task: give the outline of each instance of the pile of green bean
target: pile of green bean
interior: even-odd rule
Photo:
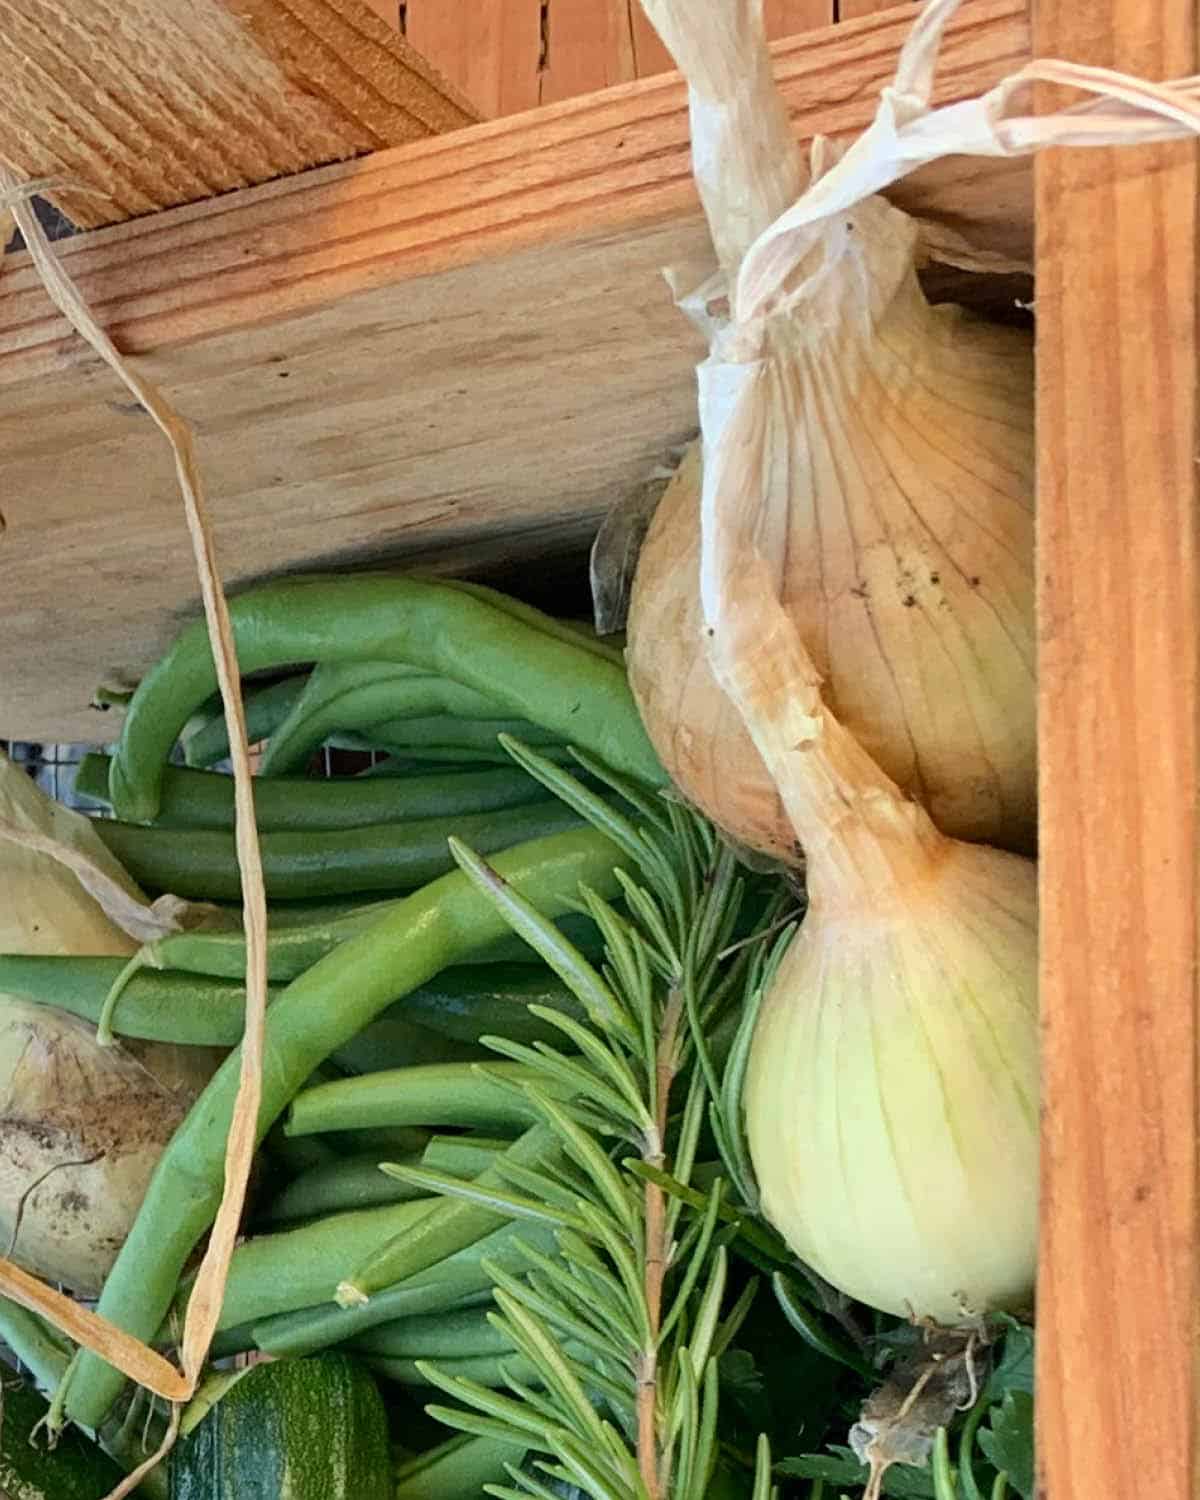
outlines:
[[[334,1347],[351,1351],[392,1383],[419,1388],[421,1360],[491,1385],[510,1355],[487,1319],[493,1269],[520,1276],[554,1245],[547,1224],[514,1221],[486,1206],[486,1190],[553,1162],[553,1136],[528,1116],[520,1065],[495,1059],[480,1038],[563,1042],[542,1017],[549,1011],[578,1013],[572,991],[506,928],[494,905],[455,867],[446,842],[452,834],[487,857],[499,876],[588,949],[599,937],[576,910],[582,888],[619,900],[624,859],[616,844],[553,796],[506,753],[497,736],[510,732],[552,763],[578,759],[616,793],[666,783],[626,686],[620,653],[590,633],[475,585],[370,575],[273,583],[230,601],[251,736],[265,745],[254,789],[270,908],[268,1004],[258,1173],[243,1240],[233,1259],[214,1355],[256,1350],[279,1358]],[[225,1142],[238,1083],[245,950],[234,911],[147,946],[134,973],[116,959],[0,957],[0,989],[98,1021],[110,994],[116,1035],[233,1049],[168,1146],[99,1302],[100,1313],[142,1339],[167,1343],[188,1290],[187,1269],[221,1199]],[[76,789],[114,812],[95,826],[144,888],[220,903],[241,894],[234,850],[232,779],[218,767],[228,750],[222,721],[210,712],[216,676],[202,623],[186,629],[134,694],[113,756],[86,759]],[[96,1429],[122,1393],[123,1378],[95,1354],[81,1353],[64,1384],[66,1415]],[[369,744],[388,756],[374,774],[323,780],[302,774],[322,745]],[[379,1169],[389,1161],[476,1180],[480,1201],[429,1196]],[[435,1463],[414,1462],[428,1500],[484,1455],[455,1439]]]

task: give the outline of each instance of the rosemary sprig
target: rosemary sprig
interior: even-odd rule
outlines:
[[[488,1205],[517,1217],[539,1216],[557,1226],[558,1258],[530,1249],[524,1277],[493,1270],[497,1311],[490,1318],[539,1377],[534,1387],[507,1375],[507,1393],[421,1368],[456,1404],[430,1406],[430,1413],[461,1431],[510,1437],[534,1456],[486,1493],[512,1500],[558,1494],[555,1485],[571,1485],[593,1500],[692,1500],[705,1493],[718,1464],[718,1362],[749,1309],[757,1282],[750,1280],[730,1306],[728,1251],[732,1242],[770,1271],[786,1264],[774,1239],[744,1212],[755,1200],[736,1115],[748,1032],[729,1017],[751,979],[760,990],[771,968],[760,950],[779,931],[780,903],[767,900],[738,942],[732,941],[746,904],[747,878],[709,825],[674,801],[650,799],[589,759],[584,768],[617,794],[608,800],[516,741],[503,740],[515,760],[612,838],[637,868],[623,883],[624,914],[586,890],[579,900],[606,940],[605,960],[597,969],[472,851],[452,840],[456,862],[581,1000],[588,1022],[542,1013],[563,1035],[564,1049],[487,1038],[488,1046],[553,1081],[555,1098],[535,1083],[523,1085],[530,1106],[557,1139],[557,1161],[503,1175],[511,1190],[489,1187]],[[706,1122],[729,1172],[698,1192],[691,1180]],[[766,1500],[772,1495],[769,1447],[763,1439],[756,1454],[754,1494]],[[471,1184],[422,1172],[424,1189],[465,1196],[480,1191]]]

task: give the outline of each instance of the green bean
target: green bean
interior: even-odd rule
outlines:
[[[505,1369],[516,1380],[527,1386],[540,1385],[538,1369],[526,1358],[509,1345],[505,1353],[456,1358],[438,1356],[432,1362],[441,1374],[473,1381],[477,1384],[495,1389],[506,1388]],[[363,1356],[363,1361],[376,1375],[405,1386],[427,1388],[434,1384],[419,1368],[423,1360],[377,1356]]]
[[[336,1081],[305,1090],[293,1100],[285,1127],[287,1135],[298,1136],[382,1126],[423,1124],[483,1128],[524,1128],[536,1114],[522,1094],[493,1079],[519,1084],[537,1082],[541,1075],[523,1064],[493,1061],[484,1068],[472,1063],[403,1067]]]
[[[439,1361],[468,1357],[510,1354],[514,1352],[511,1340],[489,1322],[487,1314],[492,1310],[485,1305],[449,1313],[426,1314],[394,1320],[359,1335],[349,1342],[348,1347],[357,1352],[400,1359],[430,1359]]]
[[[288,1184],[259,1217],[266,1223],[285,1223],[416,1199],[421,1196],[420,1190],[402,1183],[379,1170],[380,1154],[372,1151],[358,1156],[342,1157],[305,1172]],[[414,1166],[421,1162],[421,1153],[412,1153],[405,1158]]]
[[[485,1137],[476,1134],[462,1135],[435,1135],[431,1136],[424,1149],[421,1164],[427,1170],[462,1178],[473,1178],[495,1163],[496,1158],[505,1152],[511,1144],[510,1139]]]
[[[245,986],[225,979],[142,969],[123,988],[111,1021],[118,1035],[144,1040],[211,1046],[234,1046],[244,1033]],[[52,1006],[97,1023],[108,991],[127,966],[123,958],[5,955],[0,956],[0,993],[18,995],[36,1004]],[[269,990],[269,1001],[278,996],[278,986]]]
[[[365,903],[358,900],[293,911],[275,906],[271,907],[268,946],[268,975],[273,982],[292,981],[336,949],[400,908],[408,897]],[[235,979],[245,975],[245,934],[231,913],[223,925],[176,933],[147,945],[143,951],[147,963],[154,967]],[[503,934],[469,952],[464,952],[455,962],[463,968],[477,968],[507,961],[529,960],[531,949],[507,928]],[[556,921],[562,933],[587,956],[596,958],[603,954],[603,941],[591,918],[576,912],[565,912]]]
[[[329,661],[318,664],[285,720],[275,729],[260,767],[261,776],[278,775],[305,764],[310,755],[334,732],[369,728],[385,721],[442,714],[473,719],[501,718],[491,697],[444,677],[424,674],[394,662]]]
[[[258,1133],[260,1140],[318,1065],[390,1004],[478,945],[491,941],[503,931],[503,917],[457,870],[409,897],[374,927],[347,942],[296,980],[268,1009]],[[224,1178],[224,1152],[240,1075],[240,1049],[234,1049],[175,1132],[153,1174],[140,1209],[105,1284],[98,1306],[100,1314],[143,1340],[154,1335],[171,1302],[179,1273],[216,1213]],[[624,864],[615,844],[588,828],[519,846],[494,858],[494,867],[510,884],[553,916],[572,903],[581,884],[609,898],[618,890],[613,868]],[[123,1387],[122,1375],[89,1350],[83,1356],[65,1400],[69,1417],[95,1429]]]
[[[393,747],[401,754],[427,753],[433,749],[445,748],[456,761],[464,751],[493,752],[511,765],[511,758],[499,744],[499,735],[508,734],[524,741],[526,735],[533,734],[530,743],[539,748],[564,749],[561,738],[525,720],[512,720],[494,714],[489,717],[454,717],[443,715],[378,721],[368,729],[368,737]]]
[[[342,579],[286,580],[251,591],[230,601],[230,614],[241,670],[251,672],[305,661],[396,660],[422,667],[490,695],[511,715],[527,718],[643,782],[660,786],[667,780],[638,717],[622,668],[576,642],[565,642],[479,598],[432,582],[361,575]],[[160,804],[162,772],[180,728],[194,707],[213,690],[216,675],[204,624],[196,620],[141,682],[129,706],[112,766],[113,808],[120,817],[140,822],[155,818]]]
[[[537,1005],[583,1019],[583,1007],[547,966],[535,963],[500,963],[485,967],[473,965],[449,969],[384,1013],[381,1022],[397,1016],[454,1040],[473,1042],[490,1033],[531,1045],[539,1040],[563,1046],[563,1034],[555,1027],[531,1014],[528,1006]]]
[[[260,844],[268,899],[283,899],[419,887],[453,867],[446,843],[447,821],[437,818],[343,830],[306,832],[284,831],[261,835]],[[98,819],[92,823],[102,840],[136,882],[147,888],[197,900],[238,898],[242,889],[233,833],[214,830],[172,830]],[[580,824],[579,816],[557,800],[455,819],[455,831],[485,854]]]
[[[460,1063],[482,1060],[490,1055],[488,1050],[476,1042],[449,1038],[444,1034],[414,1023],[404,1015],[400,1006],[394,1006],[365,1028],[333,1054],[332,1061],[348,1073],[362,1075],[426,1065]]]
[[[285,718],[303,689],[308,674],[297,674],[256,690],[248,684],[244,702],[248,743],[253,744],[268,738]],[[228,757],[230,749],[223,708],[218,698],[215,710],[207,722],[190,735],[183,746],[187,765],[194,767],[210,766]]]
[[[395,1285],[486,1234],[504,1222],[506,1214],[471,1198],[448,1195],[410,1234],[395,1237],[390,1243],[368,1256],[338,1288],[337,1299],[341,1305],[351,1305]],[[558,1155],[557,1137],[549,1126],[538,1122],[511,1144],[497,1162],[471,1181],[480,1190],[512,1192],[505,1167],[537,1168]]]
[[[255,779],[255,810],[259,832],[349,829],[374,824],[433,818],[447,819],[547,801],[549,794],[524,771],[511,767],[407,776],[403,782],[341,778],[327,780],[299,778]],[[165,771],[162,806],[155,822],[158,827],[232,829],[234,825],[233,777],[217,772],[170,767]],[[75,782],[75,793],[108,806],[109,756],[90,752],[80,763]]]
[[[6,1297],[0,1297],[0,1339],[30,1372],[42,1391],[53,1391],[64,1376],[74,1348],[37,1315]]]
[[[379,1170],[380,1161],[404,1160],[431,1170],[462,1177],[473,1177],[486,1170],[507,1147],[509,1141],[458,1137],[433,1137],[425,1147],[402,1153],[378,1146],[355,1155],[343,1156],[334,1153],[294,1178],[259,1216],[266,1223],[281,1223],[314,1218],[322,1215],[412,1200],[422,1195],[419,1190]],[[317,1141],[317,1137],[296,1137],[295,1141]]]
[[[489,603],[512,617],[556,638],[579,646],[602,659],[624,666],[623,652],[616,641],[599,637],[590,623],[547,615],[537,608],[491,587],[468,580],[444,579],[439,581],[445,586],[462,592]]]
[[[253,1347],[279,1357],[308,1353],[340,1343],[368,1329],[392,1321],[420,1314],[445,1312],[461,1306],[491,1304],[493,1280],[483,1264],[494,1265],[513,1275],[521,1275],[530,1267],[522,1245],[549,1255],[558,1251],[552,1226],[531,1222],[509,1222],[409,1278],[402,1284],[386,1289],[363,1304],[344,1309],[331,1302],[255,1322],[244,1337],[243,1348]]]
[[[427,756],[411,759],[402,751],[371,744],[368,748],[369,752],[383,757],[364,769],[353,773],[353,779],[357,781],[384,779],[393,780],[419,775],[447,775],[472,773],[481,774],[497,768],[493,761],[480,762],[471,757],[464,761],[451,761],[441,765]]]
[[[427,1387],[435,1384],[419,1366],[432,1364],[440,1376],[466,1380],[495,1389],[506,1389],[506,1376],[534,1388],[542,1384],[541,1371],[530,1359],[519,1353],[507,1337],[500,1334],[495,1336],[495,1347],[472,1353],[454,1354],[455,1342],[448,1338],[449,1348],[443,1352],[435,1348],[428,1354],[407,1355],[363,1352],[361,1358],[377,1374],[396,1383],[408,1386]],[[580,1363],[591,1363],[590,1352],[573,1340],[567,1339],[560,1344],[561,1354]],[[469,1311],[459,1315],[482,1320],[487,1312]],[[396,1340],[404,1342],[404,1324],[396,1329]]]
[[[493,1437],[481,1437],[463,1434],[452,1438],[435,1448],[426,1451],[396,1471],[393,1500],[472,1500],[483,1495],[485,1484],[504,1484],[508,1479],[506,1465],[521,1466],[528,1448]]]
[[[443,743],[415,744],[404,739],[398,722],[362,731],[347,731],[331,736],[327,742],[330,747],[362,754],[384,754],[412,772],[420,766],[446,774],[456,770],[512,765],[512,759],[500,744],[499,737],[514,721],[479,721],[488,725],[488,731],[479,744]],[[569,747],[561,741],[548,741],[542,736],[537,753],[554,763],[573,767],[576,763]],[[393,733],[401,736],[401,743],[396,743],[385,735]],[[421,725],[433,725],[433,721],[411,721]]]
[[[441,1205],[438,1199],[420,1199],[329,1215],[303,1226],[252,1238],[238,1245],[232,1257],[218,1327],[224,1329],[333,1298],[350,1247],[358,1243],[380,1249],[397,1235],[413,1233],[420,1221]],[[180,1292],[180,1312],[191,1283],[185,1283]]]

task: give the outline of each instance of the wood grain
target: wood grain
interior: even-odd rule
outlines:
[[[371,9],[382,19],[398,31],[400,30],[400,18],[401,0],[365,0]]]
[[[30,177],[62,175],[91,190],[53,194],[54,202],[79,226],[107,224],[465,125],[478,116],[364,0],[139,0],[93,0],[85,6],[66,6],[55,0],[0,0],[0,157]]]
[[[633,17],[638,0],[549,0],[546,9],[545,46],[539,82],[539,103],[552,103],[637,78]]]
[[[1198,579],[1196,374],[1197,149],[1182,145],[1135,151],[1054,152],[1037,165],[1042,986],[1044,1107],[1037,1392],[1040,1492],[1051,1500],[1195,1500],[1196,1488],[1197,1218],[1197,835]],[[1194,0],[1040,0],[1035,17],[1035,54],[1063,56],[1163,79],[1197,70]]]
[[[515,558],[581,542],[601,512],[694,430],[696,339],[671,302],[660,268],[681,261],[707,264],[707,240],[691,185],[684,87],[671,77],[639,83],[80,237],[61,246],[65,262],[123,349],[139,354],[197,427],[226,581],[231,585],[288,568],[377,560]],[[0,568],[5,608],[0,653],[0,729],[10,737],[72,741],[104,738],[113,722],[87,709],[96,682],[139,674],[196,602],[170,460],[157,433],[63,328],[24,257],[7,257],[0,283]],[[916,7],[781,43],[777,69],[799,134],[856,132],[869,118]],[[968,223],[985,242],[1010,251],[1029,248],[1028,173],[1022,168],[959,161],[907,185],[902,200]],[[979,92],[1028,56],[1024,0],[972,0],[948,38],[941,97]]]
[[[411,43],[470,98],[485,118],[494,118],[576,97],[618,84],[673,71],[673,63],[636,0],[471,0],[406,0],[405,33]],[[764,0],[764,18],[769,39],[776,40],[833,23],[835,0]]]
[[[763,0],[764,24],[768,38],[773,41],[832,24],[837,17],[837,0]],[[637,0],[629,0],[636,76],[642,78],[674,70],[674,64],[669,53],[658,37]]]
[[[468,3],[451,3],[447,0],[407,0],[405,34],[412,46],[466,95],[484,120],[532,109],[539,103],[539,74],[541,54],[541,0],[472,0]]]
[[[888,9],[893,0],[838,0],[838,20],[851,20],[874,14]]]

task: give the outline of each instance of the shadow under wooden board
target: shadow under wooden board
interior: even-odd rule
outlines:
[[[690,175],[685,89],[668,75],[65,241],[62,257],[114,337],[160,379],[197,428],[223,570],[230,586],[293,567],[435,558],[444,565],[551,552],[585,541],[602,513],[694,431],[697,337],[673,305],[660,269],[679,261],[707,266],[707,242]],[[154,427],[62,325],[24,258],[11,256],[0,284],[0,465],[5,631],[0,653],[0,722],[13,737],[67,742],[102,737],[116,726],[87,708],[98,681],[140,674],[196,603],[196,586],[169,454]],[[798,134],[857,132],[868,120],[913,16],[911,7],[780,43],[776,67]],[[905,185],[905,205],[971,225],[985,244],[1019,254],[1029,246],[1029,173],[1023,165],[954,161]],[[947,38],[941,98],[976,94],[1028,56],[1027,16],[1022,0],[973,0]]]

